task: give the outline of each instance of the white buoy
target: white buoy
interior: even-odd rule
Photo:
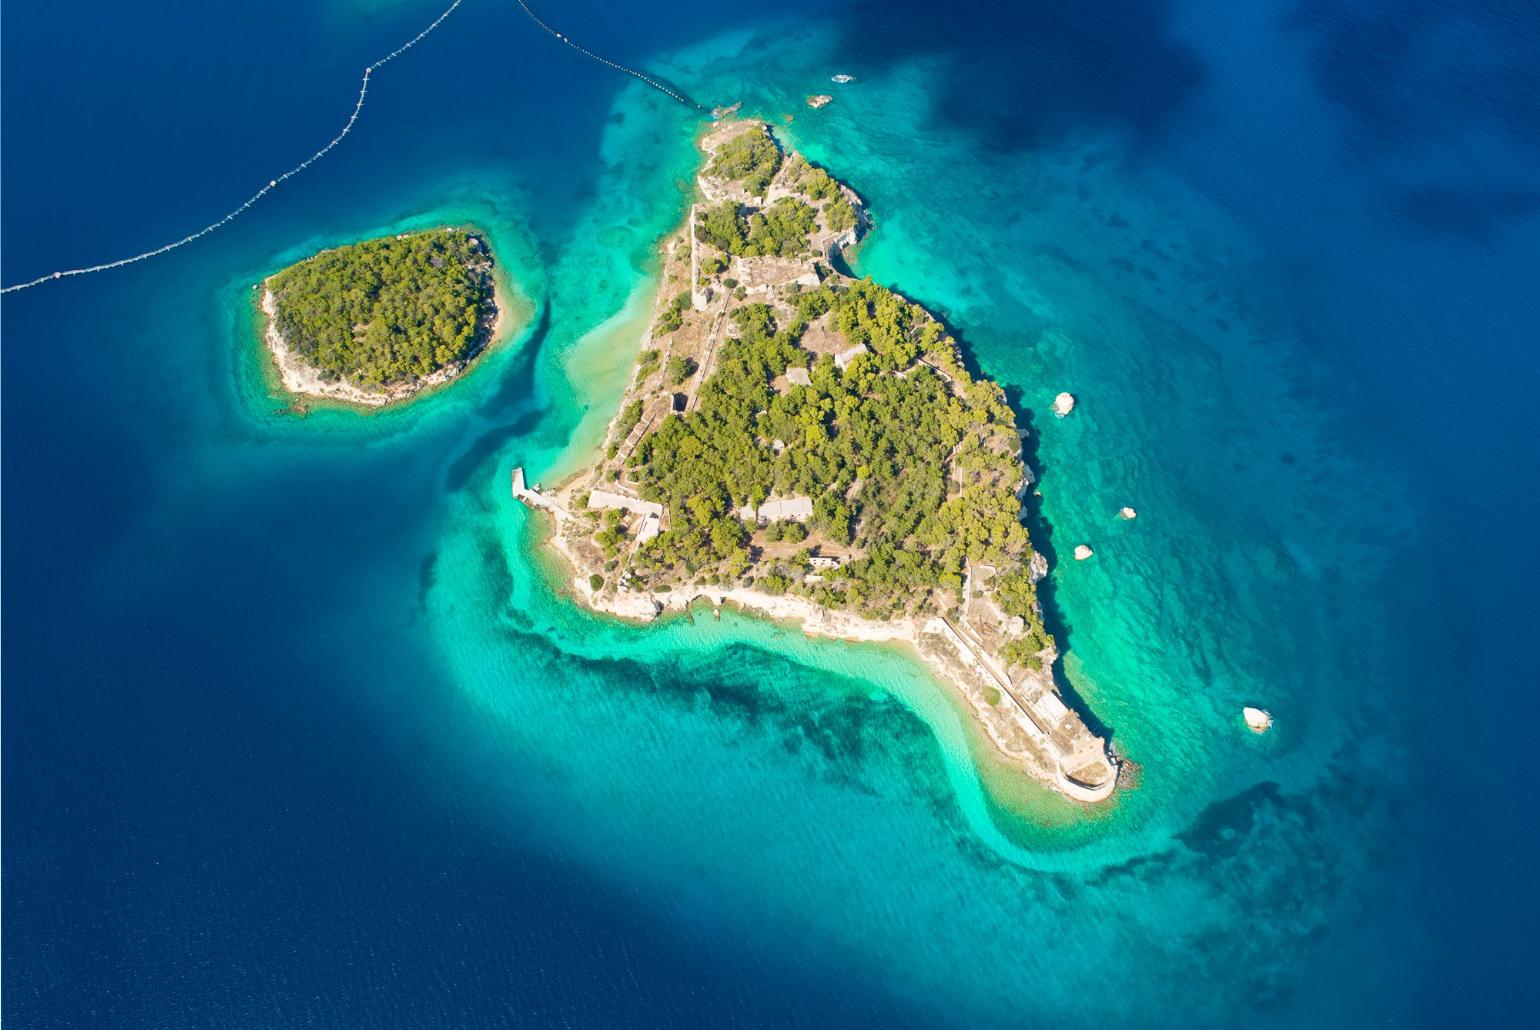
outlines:
[[[1094,554],[1093,550],[1089,545],[1081,544],[1074,549],[1074,558],[1079,561],[1083,561],[1091,558]]]
[[[1242,709],[1246,724],[1251,731],[1257,734],[1265,733],[1272,727],[1272,717],[1267,711],[1256,707],[1247,706]]]
[[[1134,520],[1137,516],[1137,512],[1133,507],[1125,506],[1120,509],[1118,514],[1120,519],[1127,520]]]
[[[1067,392],[1061,392],[1056,397],[1053,403],[1053,410],[1056,415],[1061,418],[1069,414],[1074,408],[1076,402],[1074,396]]]

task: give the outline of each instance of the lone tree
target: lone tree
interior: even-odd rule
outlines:
[[[667,367],[667,372],[670,383],[677,386],[689,379],[697,371],[697,363],[690,357],[674,357],[669,360]]]

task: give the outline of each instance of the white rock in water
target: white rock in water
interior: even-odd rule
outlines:
[[[1075,559],[1082,561],[1091,558],[1094,554],[1093,548],[1085,544],[1075,546],[1074,555]]]
[[[1073,409],[1076,402],[1074,396],[1067,392],[1061,392],[1056,397],[1053,403],[1053,409],[1055,414],[1060,417],[1068,415]]]
[[[1120,509],[1119,514],[1120,519],[1129,520],[1134,520],[1137,516],[1137,512],[1133,507],[1125,506]]]
[[[1242,711],[1247,725],[1254,733],[1261,734],[1266,732],[1272,727],[1272,718],[1267,711],[1255,707],[1245,706]]]

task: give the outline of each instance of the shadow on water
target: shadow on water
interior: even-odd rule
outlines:
[[[712,720],[747,732],[734,734],[733,747],[743,747],[756,738],[795,758],[808,776],[873,798],[882,794],[881,771],[902,773],[940,819],[957,820],[956,799],[946,784],[930,728],[902,704],[873,704],[867,685],[791,659],[754,643],[738,642],[707,652],[680,652],[670,661],[643,661],[626,656],[594,657],[565,648],[537,625],[528,624],[505,629],[531,667],[549,666],[552,682],[575,682],[629,699],[646,697],[679,713],[706,715]]]
[[[1035,148],[1092,125],[1127,129],[1137,140],[1152,140],[1206,79],[1206,69],[1193,49],[1178,39],[1170,27],[1174,5],[1168,0],[1035,0],[1031,3],[940,4],[915,0],[857,0],[848,8],[837,49],[862,67],[875,68],[931,57],[948,58],[933,83],[934,111],[952,127],[971,130],[992,150],[1009,153]]]
[[[666,87],[684,99],[686,106],[691,106],[700,111],[709,111],[713,105],[703,104],[696,99],[680,85],[668,77],[652,72],[648,72],[649,77]]]
[[[1071,634],[1071,627],[1056,599],[1056,586],[1053,577],[1049,576],[1038,582],[1038,597],[1042,608],[1044,625],[1061,647],[1061,652],[1053,667],[1054,679],[1066,703],[1078,713],[1090,731],[1112,743],[1113,728],[1103,722],[1072,686],[1064,671],[1062,649]],[[1028,531],[1034,549],[1043,554],[1051,568],[1058,567],[1059,557],[1053,542],[1054,530],[1042,512],[1042,499],[1030,488],[1023,500],[1021,519]],[[1018,428],[1025,432],[1022,441],[1022,459],[1033,479],[1033,485],[1041,481],[1044,470],[1039,452],[1035,412],[1018,402],[1020,390],[1014,387],[1006,393],[1017,413]]]
[[[541,408],[524,412],[512,422],[489,430],[476,438],[450,466],[445,477],[445,493],[456,493],[464,487],[476,471],[483,466],[487,459],[498,451],[510,440],[528,435],[544,420],[549,409]]]
[[[491,402],[492,406],[501,407],[526,401],[534,395],[535,371],[540,353],[546,343],[551,327],[551,313],[549,299],[542,299],[535,324],[523,346],[505,371]]]
[[[1038,448],[1034,413],[1026,403],[1021,386],[1001,384],[983,369],[966,333],[956,326],[945,306],[936,302],[919,300],[896,284],[885,284],[893,292],[926,308],[956,341],[962,366],[974,379],[987,379],[1000,385],[1011,408],[1016,413],[1018,429],[1024,432],[1021,444],[1023,461],[1032,479],[1032,486],[1041,481],[1045,470]],[[1051,568],[1057,567],[1059,558],[1053,543],[1053,528],[1043,514],[1041,498],[1030,488],[1022,500],[1021,520],[1028,531],[1033,549],[1043,554]],[[1064,671],[1062,652],[1053,669],[1054,679],[1065,702],[1080,715],[1091,732],[1111,742],[1113,729],[1100,720],[1070,684]],[[1050,575],[1037,584],[1044,625],[1061,647],[1071,634],[1072,627],[1055,600],[1056,587]]]
[[[426,613],[430,595],[437,582],[437,568],[438,552],[434,550],[425,554],[419,562],[418,571],[418,588],[417,603],[411,615],[411,620],[415,621],[419,615]]]
[[[1425,231],[1461,237],[1472,242],[1489,243],[1506,227],[1526,221],[1540,210],[1540,189],[1505,183],[1484,187],[1480,184],[1442,182],[1403,189],[1396,205],[1397,212]]]
[[[831,250],[828,256],[830,266],[840,275],[850,278],[858,279],[862,278],[851,267],[845,258],[843,249],[836,248]]]
[[[1540,206],[1540,189],[1532,173],[1540,143],[1540,8],[1507,0],[1472,0],[1453,6],[1432,0],[1382,0],[1348,5],[1326,0],[1297,0],[1285,23],[1305,38],[1317,90],[1353,120],[1352,147],[1399,179],[1421,179],[1398,183],[1393,213],[1428,231],[1485,243],[1502,231],[1528,222]],[[1404,163],[1408,156],[1415,157],[1416,174]],[[1443,170],[1443,176],[1429,179],[1429,168]]]
[[[549,303],[542,301],[537,323],[519,352],[511,361],[488,404],[489,410],[518,412],[512,421],[493,427],[476,438],[451,463],[445,475],[445,491],[453,494],[462,489],[481,465],[508,440],[531,433],[549,413],[548,407],[533,407],[535,392],[535,373],[540,351],[547,338],[551,324]]]
[[[1269,806],[1286,807],[1288,803],[1279,784],[1272,781],[1265,781],[1235,795],[1212,803],[1200,812],[1187,829],[1175,835],[1177,840],[1190,850],[1213,859],[1228,858],[1240,852],[1253,829],[1260,813]]]
[[[1531,5],[1502,0],[1464,0],[1454,18],[1449,4],[1432,0],[1383,0],[1347,5],[1329,0],[1298,0],[1288,22],[1314,44],[1310,60],[1318,89],[1357,122],[1356,145],[1397,152],[1436,139],[1468,143],[1472,126],[1486,126],[1530,150],[1540,149],[1540,62],[1533,57],[1540,48],[1540,13]],[[1466,33],[1459,61],[1438,60],[1444,53],[1439,44],[1454,27]]]

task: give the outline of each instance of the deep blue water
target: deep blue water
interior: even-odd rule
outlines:
[[[941,887],[894,863],[890,907],[859,931],[892,943],[865,952],[802,917],[799,882],[724,878],[720,851],[678,845],[667,812],[683,781],[654,780],[655,836],[622,795],[546,801],[576,776],[468,696],[441,615],[468,597],[445,553],[478,553],[479,589],[506,596],[501,543],[464,515],[509,445],[554,452],[576,430],[553,371],[580,335],[617,310],[679,206],[665,188],[690,173],[689,112],[616,104],[628,82],[557,47],[508,3],[471,0],[436,35],[379,75],[358,128],[332,156],[216,237],[152,262],[3,299],[3,1006],[15,1026],[935,1024],[978,1020],[964,994],[915,995],[965,938],[928,941],[918,912]],[[1248,240],[1244,304],[1279,332],[1280,408],[1330,416],[1320,455],[1360,470],[1369,495],[1311,521],[1300,564],[1325,567],[1318,620],[1365,627],[1359,663],[1288,636],[1292,612],[1275,612],[1284,661],[1275,678],[1322,722],[1363,694],[1396,716],[1380,738],[1278,767],[1279,784],[1211,785],[1156,845],[1018,888],[1021,910],[1065,904],[1146,869],[1130,903],[1170,910],[1159,975],[1205,996],[1259,972],[1222,965],[1227,936],[1284,940],[1258,1007],[1197,1008],[1197,1021],[1481,1021],[1533,1003],[1525,930],[1538,909],[1527,867],[1538,833],[1524,729],[1536,718],[1536,332],[1540,325],[1540,13],[1517,3],[1122,2],[943,5],[887,1],[804,5],[789,13],[874,87],[920,68],[930,110],[910,117],[928,145],[1001,168],[1091,136],[1116,140],[1128,178],[1155,173],[1203,201],[1209,239]],[[109,5],[10,3],[3,41],[3,282],[137,251],[202,225],[337,131],[361,70],[437,14],[431,2]],[[474,212],[525,234],[550,323],[429,412],[369,422],[277,420],[250,399],[250,354],[234,344],[245,283],[316,245],[443,209]],[[791,698],[759,696],[730,670],[638,652],[633,662],[591,660],[564,690],[638,691],[692,753],[696,696],[785,734],[788,768],[819,749],[896,826],[938,824],[997,883],[1017,883],[969,834],[921,722],[812,697],[794,672],[758,658]],[[720,66],[690,82],[680,50],[759,28],[755,13],[695,2],[634,8],[581,0],[551,16],[593,49],[642,66],[665,61],[687,87],[721,88]],[[1214,895],[1184,885],[1227,877],[1255,822],[1343,853],[1295,896],[1252,898],[1264,926],[1203,922]],[[1180,1021],[1167,993],[1097,998],[1097,968],[1157,967],[1138,936],[1119,951],[1064,950],[1063,997],[1023,985],[1019,1006],[983,1022],[1077,1023],[1131,1008],[1151,1024]],[[1292,475],[1292,452],[1264,469],[1239,441],[1212,481],[1226,495]],[[870,260],[925,300],[967,296],[877,244]],[[1150,428],[1148,448],[1249,424],[1244,406],[1208,424],[1200,413]],[[894,234],[910,232],[928,197],[868,174]],[[1009,374],[1017,367],[959,305],[962,337]],[[742,58],[747,94],[782,60],[759,39]],[[555,662],[510,632],[512,676]],[[572,235],[590,224],[618,259],[592,266]],[[799,108],[797,128],[837,173],[841,156]],[[1375,569],[1355,565],[1357,535],[1392,540]],[[548,635],[539,606],[507,605],[522,634]],[[1300,767],[1343,777],[1335,792],[1295,790]],[[777,870],[839,865],[821,852],[791,848]],[[1207,544],[1244,565],[1247,524]],[[1176,233],[1143,247],[1159,269]],[[771,763],[763,789],[799,789]],[[564,267],[597,268],[580,290]],[[1255,413],[1262,442],[1279,415]]]

